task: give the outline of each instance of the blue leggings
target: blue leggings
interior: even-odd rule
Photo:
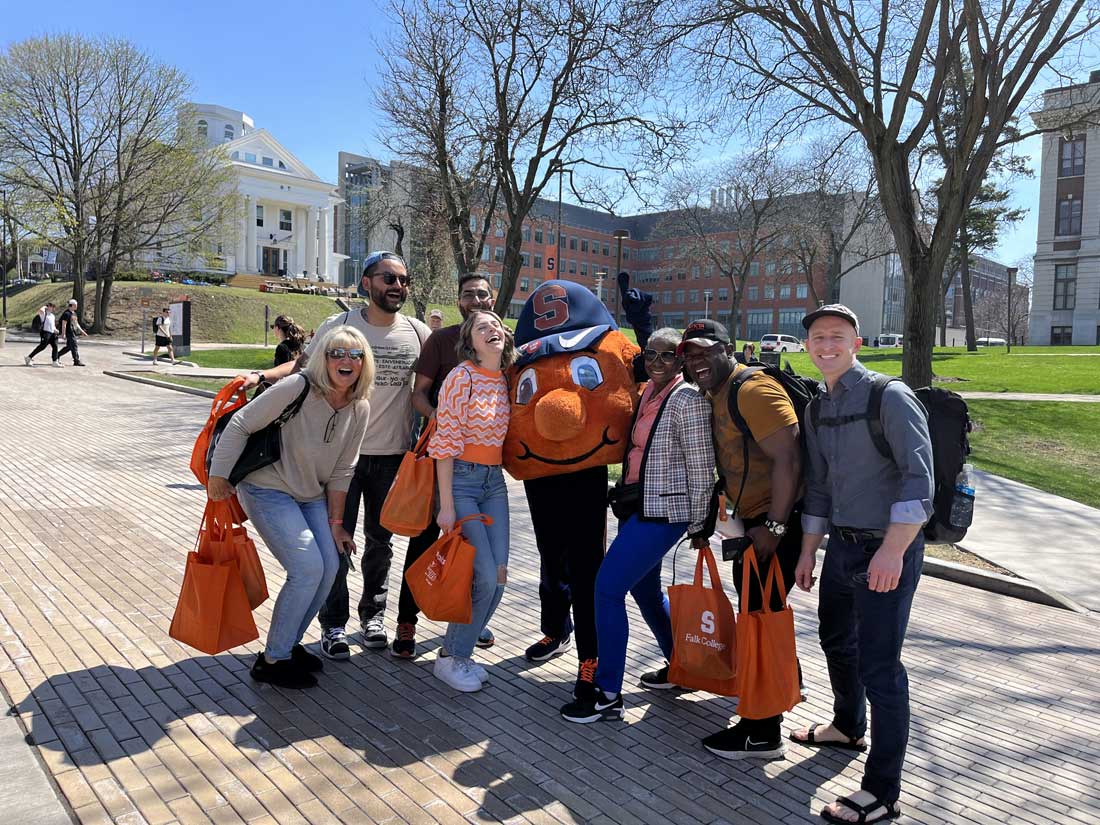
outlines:
[[[664,556],[686,532],[688,524],[644,521],[632,515],[621,527],[600,568],[596,581],[595,603],[599,658],[595,682],[607,694],[618,694],[622,688],[629,631],[625,600],[626,594],[631,593],[665,657],[671,656],[673,642],[668,599],[661,586],[661,563]]]

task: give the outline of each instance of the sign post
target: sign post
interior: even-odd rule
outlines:
[[[265,304],[264,311],[264,343],[265,349],[268,345],[268,337],[270,326],[270,306]]]
[[[143,355],[146,348],[147,314],[148,308],[151,304],[152,289],[148,287],[141,287],[138,291],[140,302],[142,308],[141,341],[141,351]]]

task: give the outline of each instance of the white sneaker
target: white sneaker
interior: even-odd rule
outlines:
[[[471,657],[470,662],[471,669],[482,684],[486,683],[489,675],[487,669],[483,666],[475,661]],[[447,658],[451,656],[444,647],[440,647],[438,654],[439,658]]]
[[[482,683],[474,671],[472,660],[465,657],[441,657],[436,659],[433,669],[433,675],[449,686],[461,692],[476,692],[482,688]]]
[[[28,356],[24,356],[24,362],[26,366],[30,367],[34,367],[35,365],[32,359]]]
[[[62,368],[63,366],[60,361],[52,361],[52,366],[56,367],[57,368]]]

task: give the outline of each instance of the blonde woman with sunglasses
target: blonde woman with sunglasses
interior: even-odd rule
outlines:
[[[369,401],[375,373],[375,361],[363,334],[351,326],[340,326],[330,329],[317,343],[316,354],[302,371],[281,380],[234,415],[217,446],[211,464],[208,493],[215,502],[229,497],[235,490],[227,480],[250,435],[266,427],[303,398],[300,408],[282,427],[282,457],[273,464],[248,474],[236,487],[238,498],[262,539],[286,571],[286,581],[276,600],[266,646],[251,669],[252,678],[292,689],[316,686],[314,673],[324,669],[320,658],[306,651],[300,642],[332,587],[343,554],[354,555],[356,547],[343,522],[345,501],[369,418]]]

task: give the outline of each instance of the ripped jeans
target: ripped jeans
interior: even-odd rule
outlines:
[[[478,520],[462,524],[463,535],[476,549],[472,590],[472,615],[470,624],[449,623],[444,644],[449,654],[459,657],[471,657],[479,632],[488,624],[502,597],[506,581],[509,550],[509,519],[507,490],[501,467],[478,464],[455,459],[453,471],[452,491],[457,519],[480,512],[492,518],[494,524],[486,525]]]

